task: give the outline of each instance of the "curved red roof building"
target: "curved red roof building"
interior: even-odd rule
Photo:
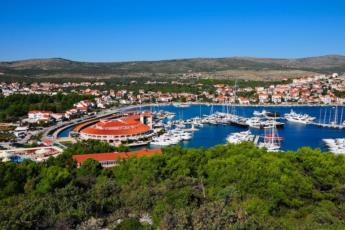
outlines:
[[[139,114],[133,115],[126,117],[117,118],[113,119],[103,119],[91,126],[85,128],[80,131],[80,139],[93,139],[106,141],[113,144],[117,145],[130,140],[139,140],[143,138],[147,137],[152,134],[152,115],[147,112]]]

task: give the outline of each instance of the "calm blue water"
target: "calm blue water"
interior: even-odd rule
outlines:
[[[165,106],[147,107],[142,109],[152,110],[155,111],[160,110],[164,110],[177,113],[174,119],[188,119],[205,114],[208,115],[213,111],[214,112],[218,111],[221,112],[233,111],[238,115],[246,117],[252,117],[253,112],[256,110],[260,111],[264,109],[270,111],[279,112],[282,116],[286,113],[290,112],[291,109],[298,113],[306,113],[317,118],[316,121],[318,122],[320,115],[320,108],[323,122],[325,111],[327,111],[326,120],[328,123],[330,112],[331,110],[331,119],[334,120],[335,108],[333,107],[313,107],[309,106],[297,107],[239,107],[227,108],[226,106],[218,105],[211,106],[203,105],[194,105],[186,108],[179,108],[172,106]],[[314,148],[326,149],[322,141],[323,138],[332,138],[345,137],[345,130],[326,128],[320,128],[314,125],[307,125],[290,122],[283,120],[285,124],[284,128],[278,130],[278,134],[284,138],[281,144],[282,150],[295,150],[303,146],[308,146]],[[182,147],[209,147],[218,144],[226,143],[226,138],[229,134],[235,132],[244,131],[247,129],[238,127],[221,125],[216,126],[212,125],[205,125],[194,133],[193,139],[191,141],[182,143]],[[249,129],[256,135],[263,135],[264,130],[256,129]],[[342,107],[338,107],[338,120],[340,120]],[[344,120],[345,118],[345,108],[344,110]]]
[[[70,132],[73,128],[73,126],[70,127],[65,129],[58,134],[58,138],[68,137]]]
[[[250,118],[255,110],[261,111],[263,109],[270,111],[278,112],[282,115],[289,112],[292,108],[296,113],[306,113],[317,118],[317,122],[321,112],[323,121],[325,113],[327,109],[326,120],[328,123],[330,114],[333,121],[334,119],[335,111],[335,107],[308,107],[310,106],[296,107],[243,107],[227,108],[226,106],[218,105],[211,106],[203,105],[195,105],[185,108],[178,108],[171,105],[165,106],[143,107],[140,110],[147,110],[156,111],[163,110],[176,113],[175,119],[187,119],[202,115],[208,115],[213,112],[219,111],[220,112],[234,112],[238,115]],[[281,144],[282,150],[295,150],[303,146],[308,146],[314,148],[326,149],[322,142],[322,138],[334,138],[345,137],[345,129],[320,128],[313,125],[307,125],[289,122],[284,120],[285,125],[283,129],[278,129],[278,134],[284,138]],[[180,144],[184,147],[208,147],[226,143],[226,138],[230,133],[242,131],[247,129],[238,127],[221,125],[216,126],[212,125],[205,125],[195,132],[194,131],[193,139],[187,142]],[[252,133],[259,135],[263,135],[264,130],[255,129],[251,129]],[[69,128],[60,133],[59,137],[66,137],[71,129]],[[340,120],[342,107],[338,107],[338,120]],[[344,120],[345,118],[345,108],[344,110]]]

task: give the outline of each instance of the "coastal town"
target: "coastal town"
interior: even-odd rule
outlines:
[[[189,86],[201,89],[198,94],[187,92],[176,93],[172,92],[148,91],[139,88],[137,92],[124,88],[116,91],[112,89],[108,90],[102,90],[98,87],[106,86],[105,82],[54,83],[45,82],[28,84],[16,82],[0,84],[3,98],[18,94],[25,95],[35,94],[53,96],[64,94],[66,95],[73,94],[84,95],[90,98],[75,102],[72,107],[64,111],[36,110],[28,110],[26,116],[20,117],[15,121],[1,123],[1,134],[2,142],[0,142],[3,152],[20,149],[23,153],[35,160],[39,159],[43,160],[52,155],[61,153],[68,143],[73,143],[79,139],[89,139],[104,140],[116,146],[124,143],[128,146],[137,146],[158,143],[158,145],[175,144],[184,139],[189,140],[192,136],[186,132],[180,134],[176,141],[163,140],[164,135],[158,139],[151,138],[161,131],[160,123],[153,125],[152,119],[165,115],[154,113],[141,114],[136,112],[133,117],[123,114],[115,121],[102,121],[102,117],[107,118],[122,108],[139,108],[146,105],[167,105],[172,104],[180,107],[201,103],[208,105],[245,106],[328,105],[344,105],[345,99],[345,76],[334,73],[330,75],[318,75],[289,80],[285,83],[252,87],[248,86],[238,87],[236,83],[232,85],[219,83],[212,85],[212,92],[203,90],[200,83]],[[230,117],[226,114],[226,118],[218,118],[214,117],[212,121],[207,120],[194,120],[192,128],[206,122],[217,123],[223,123],[227,119],[229,123],[246,127],[271,127],[271,121],[258,120],[258,118]],[[117,127],[123,131],[133,126],[143,131],[138,132],[128,129],[129,136],[119,133],[110,136],[105,130]],[[58,134],[67,127],[76,127],[75,131],[78,135],[78,139],[71,137],[73,131],[67,138],[57,138]],[[172,83],[149,80],[145,84],[158,84],[163,85]],[[343,127],[339,120],[335,127]],[[276,122],[274,126],[279,127],[282,122]],[[174,80],[174,84],[185,84]],[[128,84],[137,84],[134,80]],[[38,154],[31,154],[37,150]],[[175,116],[168,113],[167,116]],[[140,117],[141,121],[135,121]],[[123,126],[123,124],[133,124]],[[35,149],[25,149],[29,147]]]
[[[178,93],[158,91],[146,91],[137,86],[138,91],[131,91],[125,86],[117,91],[113,89],[105,90],[97,89],[107,84],[104,81],[94,82],[87,81],[78,83],[69,82],[65,83],[35,82],[30,84],[26,83],[14,82],[9,83],[1,82],[0,87],[2,95],[6,97],[15,94],[40,94],[55,95],[58,93],[69,94],[67,93],[75,93],[94,96],[95,100],[95,106],[99,108],[104,108],[113,105],[129,105],[151,103],[190,102],[227,103],[244,105],[271,104],[343,104],[345,100],[339,95],[345,92],[345,75],[341,75],[335,73],[328,75],[321,75],[309,76],[291,80],[285,79],[286,83],[269,85],[268,87],[260,86],[252,87],[248,86],[240,87],[224,83],[220,84],[213,84],[211,92],[203,89],[203,83],[197,83],[193,84],[175,80],[170,82],[166,82],[150,80],[146,81],[144,85],[160,85],[163,89],[165,85],[187,85],[191,88],[197,89],[198,93],[182,92]],[[129,81],[129,85],[137,85],[137,80]],[[85,109],[85,105],[76,105],[80,106],[81,110]],[[70,113],[74,113],[75,111],[65,112]]]
[[[66,1],[29,1],[11,0],[1,2],[0,27],[0,230],[234,230],[345,230],[345,1],[334,0],[322,1],[192,1]]]

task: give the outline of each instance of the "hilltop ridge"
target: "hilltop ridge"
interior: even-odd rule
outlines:
[[[285,76],[295,76],[295,73],[307,75],[315,73],[345,72],[345,56],[337,55],[327,55],[325,56],[311,57],[291,59],[277,58],[236,57],[212,58],[202,58],[176,59],[156,61],[138,61],[116,62],[86,62],[76,61],[60,58],[33,59],[14,61],[0,62],[0,72],[14,76],[27,76],[38,77],[43,76],[70,75],[77,78],[88,75],[99,76],[118,76],[139,75],[143,76],[181,74],[184,73],[197,72],[213,74],[219,77],[230,76],[236,76],[236,74],[243,77],[257,74],[259,76],[266,73],[272,74],[272,70],[277,75],[281,74]]]

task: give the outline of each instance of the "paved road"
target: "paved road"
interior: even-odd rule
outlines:
[[[117,112],[120,112],[125,110],[130,109],[138,108],[143,106],[158,105],[156,104],[147,104],[143,105],[126,105],[118,107],[114,107],[103,110],[98,113],[98,114],[90,116],[86,116],[70,121],[60,122],[53,126],[49,127],[43,131],[42,140],[50,139],[53,140],[57,135],[60,131],[71,125],[76,125],[92,120],[104,117],[109,116]],[[57,129],[52,135],[48,135],[52,130]],[[164,103],[162,104],[158,104],[160,105],[164,105]]]
[[[77,125],[86,122],[96,119],[112,115],[113,114],[120,111],[125,108],[120,108],[116,107],[118,108],[112,108],[101,111],[96,115],[86,116],[70,121],[60,122],[53,126],[49,127],[49,129],[45,130],[42,136],[42,140],[49,139],[55,139],[60,131],[72,125]],[[48,135],[50,132],[54,130],[55,128],[56,130],[52,135]]]

